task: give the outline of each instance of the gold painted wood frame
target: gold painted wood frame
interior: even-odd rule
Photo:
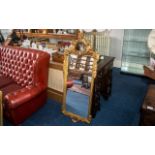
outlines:
[[[2,92],[0,90],[0,126],[4,125],[3,124],[3,112],[2,99]]]
[[[77,40],[72,42],[72,44],[69,49],[65,50],[64,55],[63,71],[64,77],[63,97],[63,101],[62,110],[63,114],[70,117],[73,121],[80,121],[88,123],[90,123],[92,118],[91,114],[92,100],[94,86],[94,82],[97,72],[97,63],[99,59],[99,54],[97,52],[93,51],[88,41],[84,39],[82,37]],[[68,69],[69,67],[69,56],[73,54],[79,56],[92,56],[90,57],[94,59],[92,66],[92,77],[90,89],[90,93],[88,109],[88,114],[87,118],[85,117],[81,117],[81,116],[71,112],[67,111],[66,104],[67,86]],[[78,43],[82,43],[84,46],[84,51],[80,52],[79,53],[79,49],[76,49]]]

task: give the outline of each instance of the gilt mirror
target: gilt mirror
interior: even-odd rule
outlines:
[[[80,121],[88,123],[92,122],[91,121],[91,114],[92,100],[94,85],[94,81],[96,76],[97,68],[97,62],[99,58],[99,54],[91,49],[89,42],[88,42],[84,39],[80,39],[78,40],[73,42],[69,49],[67,49],[64,53],[64,63],[63,67],[64,77],[64,89],[63,102],[62,111],[65,115],[70,117],[73,121]]]

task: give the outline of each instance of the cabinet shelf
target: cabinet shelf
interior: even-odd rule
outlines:
[[[148,54],[144,54],[146,53],[142,54],[139,52],[135,53],[137,52],[133,51],[132,52],[124,54],[123,56],[127,56],[136,57],[146,58],[150,58],[150,55]]]
[[[143,66],[145,65],[133,63],[127,62],[123,62],[122,64],[121,71],[124,72],[128,73],[132,73],[136,75],[144,75],[144,71]]]
[[[124,62],[128,62],[137,64],[148,65],[149,61],[149,56],[148,58],[144,57],[134,56],[127,56],[127,55],[123,57],[122,60],[122,64]]]
[[[135,67],[121,67],[121,71],[126,73],[130,73],[131,74],[144,76],[144,71],[142,66],[141,69],[139,69]]]
[[[126,38],[125,37],[123,41],[126,42],[133,42],[142,43],[146,43],[147,41],[147,39],[140,40],[139,38],[139,40],[135,38],[131,39],[131,37],[129,40]]]

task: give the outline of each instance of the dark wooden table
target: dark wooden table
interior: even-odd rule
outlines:
[[[100,111],[100,96],[102,95],[104,99],[106,99],[107,100],[111,94],[112,82],[112,73],[113,63],[115,58],[114,57],[104,56],[104,59],[100,60],[99,60],[98,64],[98,68],[97,75],[95,80],[93,96],[92,107],[91,112],[93,119],[96,115],[96,113],[99,109]]]

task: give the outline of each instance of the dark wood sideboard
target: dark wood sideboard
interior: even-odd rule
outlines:
[[[100,110],[100,100],[101,94],[105,100],[107,100],[111,94],[112,86],[112,73],[113,63],[115,58],[114,57],[104,56],[104,59],[100,60],[99,59],[98,65],[97,78],[96,76],[94,87],[93,99],[91,112],[93,119],[96,115],[96,112]]]

